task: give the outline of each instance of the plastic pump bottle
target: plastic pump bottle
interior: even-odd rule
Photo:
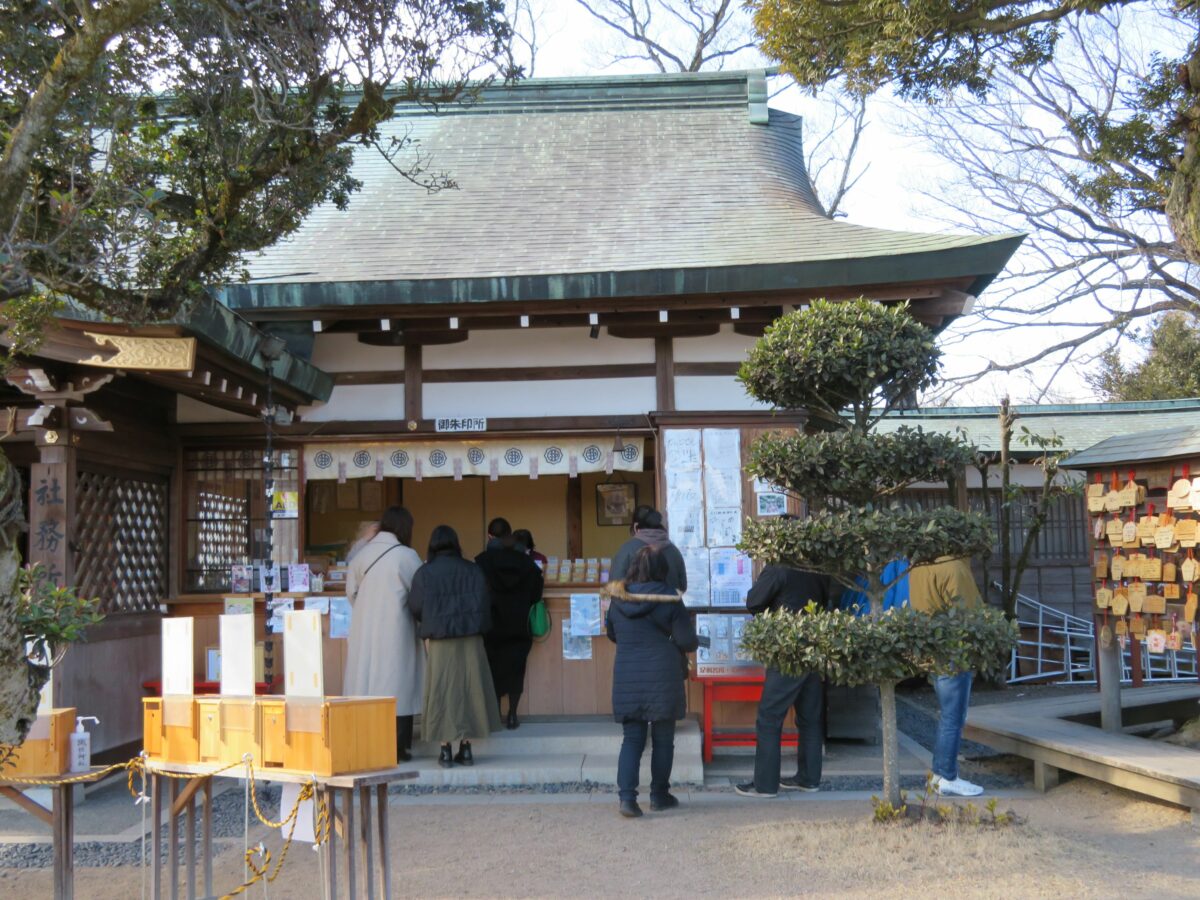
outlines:
[[[74,731],[70,736],[70,772],[86,772],[90,769],[91,761],[90,734],[84,727],[84,722],[89,721],[99,724],[99,718],[92,716],[82,716],[76,718],[77,725]]]

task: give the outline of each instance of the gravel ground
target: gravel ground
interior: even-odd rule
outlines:
[[[872,823],[868,803],[815,796],[772,801],[750,800],[709,791],[686,796],[680,809],[631,821],[620,818],[610,797],[595,803],[581,797],[483,799],[478,803],[397,802],[390,809],[393,887],[407,897],[760,897],[825,896],[875,898],[883,896],[1103,898],[1112,897],[1194,898],[1200,894],[1196,861],[1200,840],[1186,812],[1079,778],[1046,795],[1009,801],[1026,824],[997,831],[963,826],[879,826]],[[125,900],[139,895],[140,869],[77,869],[77,895],[92,900]],[[270,892],[271,897],[320,897],[317,854],[294,851]],[[51,895],[48,870],[0,869],[0,896],[38,898]],[[233,890],[242,880],[240,841],[215,859],[215,884],[219,891]],[[277,854],[280,840],[268,836],[267,846]]]

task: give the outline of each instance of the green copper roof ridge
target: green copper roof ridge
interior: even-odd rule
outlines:
[[[1098,413],[1134,413],[1143,412],[1200,409],[1200,398],[1178,398],[1180,399],[1145,401],[1091,401],[1076,403],[1033,405],[1016,404],[1011,407],[1018,416],[1067,415],[1086,415]],[[893,410],[886,414],[886,418],[900,419],[904,418],[915,419],[993,417],[998,415],[1000,406],[988,406],[936,407],[911,410]]]

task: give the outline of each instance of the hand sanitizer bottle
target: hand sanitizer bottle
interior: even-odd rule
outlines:
[[[70,772],[85,772],[89,771],[91,764],[90,734],[85,730],[84,722],[89,721],[99,724],[98,718],[93,716],[82,716],[76,718],[77,724],[76,729],[70,736]]]

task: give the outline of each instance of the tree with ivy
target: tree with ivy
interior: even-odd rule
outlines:
[[[961,477],[975,453],[960,437],[904,427],[891,434],[875,433],[874,427],[885,414],[936,383],[940,353],[929,330],[911,318],[905,305],[886,307],[861,298],[841,303],[818,301],[773,323],[751,352],[738,376],[752,397],[773,407],[808,412],[808,434],[767,434],[753,445],[749,467],[754,475],[808,501],[808,516],[798,520],[766,519],[747,523],[740,548],[756,559],[821,573],[847,588],[863,590],[870,604],[870,616],[812,611],[798,616],[778,612],[756,619],[747,632],[746,647],[757,660],[790,675],[815,670],[836,684],[877,684],[881,694],[884,791],[889,802],[900,803],[895,685],[911,675],[965,670],[994,671],[1012,628],[997,611],[949,609],[931,616],[905,609],[882,614],[888,563],[903,558],[916,567],[946,557],[972,557],[990,546],[990,529],[984,516],[952,508],[926,510],[904,504],[904,491],[916,482],[945,482]]]
[[[293,232],[313,208],[326,202],[343,208],[359,185],[349,172],[356,149],[379,151],[399,176],[430,192],[454,187],[453,174],[439,171],[408,136],[381,128],[399,105],[438,106],[466,102],[491,78],[510,75],[505,62],[509,31],[502,0],[313,0],[254,3],[241,0],[75,0],[71,2],[0,2],[0,266],[4,362],[36,348],[41,330],[64,300],[136,325],[182,314],[213,285],[242,279],[245,258]],[[29,666],[15,613],[19,601],[17,535],[23,517],[17,479],[0,453],[0,743],[17,743],[26,734],[45,675]]]

